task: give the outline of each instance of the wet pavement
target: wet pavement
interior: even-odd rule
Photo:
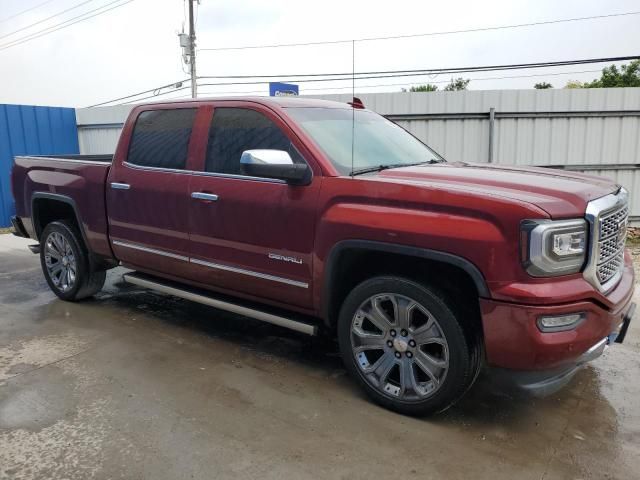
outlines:
[[[372,405],[347,377],[333,344],[181,300],[121,285],[121,268],[110,272],[106,289],[95,299],[76,304],[61,302],[50,292],[40,271],[38,258],[25,249],[26,241],[0,234],[0,478],[84,479],[91,478],[161,479],[290,478],[369,478],[616,479],[640,479],[640,322],[637,318],[624,344],[608,349],[604,356],[581,371],[563,391],[540,400],[498,387],[485,373],[458,405],[438,417],[419,419],[400,416]]]

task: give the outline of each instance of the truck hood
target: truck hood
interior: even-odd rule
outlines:
[[[616,183],[605,178],[547,168],[533,167],[521,167],[459,162],[443,163],[391,169],[382,171],[376,176],[379,180],[396,181],[414,184],[419,183],[447,189],[481,193],[504,197],[533,204],[544,210],[552,217],[583,216],[589,201],[617,191],[619,187]]]

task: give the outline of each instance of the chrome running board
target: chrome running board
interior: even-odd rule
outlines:
[[[283,327],[309,335],[317,335],[317,326],[309,323],[289,318],[252,307],[242,305],[240,300],[236,303],[231,302],[225,298],[225,300],[216,297],[213,294],[178,284],[173,282],[155,278],[147,275],[134,272],[123,274],[123,280],[127,283],[150,289],[202,304],[262,321]]]

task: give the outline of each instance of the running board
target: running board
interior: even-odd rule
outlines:
[[[239,300],[229,301],[228,296],[223,300],[211,293],[147,275],[135,272],[123,274],[123,280],[127,283],[150,289],[216,308],[259,320],[313,336],[317,334],[317,326],[308,323],[265,311],[267,307],[263,309],[242,305]]]

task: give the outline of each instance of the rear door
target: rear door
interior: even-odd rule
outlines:
[[[235,102],[231,104],[221,102],[215,105],[201,174],[192,176],[190,187],[189,227],[191,234],[190,258],[198,281],[222,288],[231,292],[307,308],[311,306],[312,257],[317,200],[321,178],[310,154],[281,118],[264,106],[248,102]],[[251,149],[275,149],[288,151],[295,162],[308,162],[314,172],[311,185],[293,186],[279,180],[246,176],[240,170],[240,159],[242,152]]]
[[[190,206],[188,164],[194,153],[194,144],[191,140],[198,108],[177,108],[173,106],[159,106],[145,109],[138,114],[133,125],[129,125],[130,139],[127,145],[119,145],[117,155],[107,183],[107,204],[112,247],[116,257],[126,265],[137,269],[183,277],[189,273],[189,259],[188,210]]]

